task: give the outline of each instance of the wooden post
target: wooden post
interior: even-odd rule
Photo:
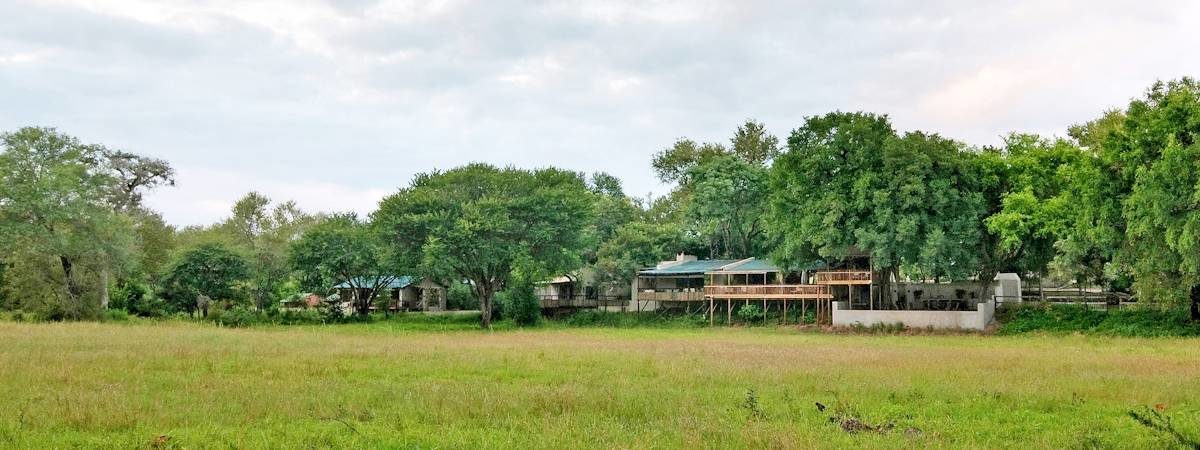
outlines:
[[[713,298],[708,298],[708,326],[713,326]]]
[[[781,323],[785,325],[787,324],[787,298],[783,299],[783,306],[782,308],[783,312],[782,317],[782,321]]]
[[[725,325],[731,325],[732,323],[731,303],[731,299],[727,298],[727,324]]]

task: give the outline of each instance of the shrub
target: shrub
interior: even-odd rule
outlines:
[[[1163,310],[1145,309],[1125,309],[1109,311],[1092,309],[1083,305],[1060,305],[1032,303],[1028,304],[1007,306],[997,313],[997,319],[1001,324],[999,332],[1003,334],[1012,334],[1037,331],[1056,332],[1073,332],[1120,336],[1144,337],[1200,336],[1200,323],[1189,322],[1187,309],[1175,308]]]
[[[738,318],[745,322],[749,323],[749,322],[762,320],[764,316],[764,311],[760,306],[753,304],[743,304],[736,312]]]
[[[512,282],[506,290],[498,294],[496,303],[500,306],[501,317],[511,319],[520,326],[535,326],[541,321],[541,309],[540,302],[531,283],[524,281]]]
[[[288,325],[321,324],[325,322],[326,318],[322,312],[315,309],[302,309],[298,310],[285,310],[279,311],[275,318],[275,322],[279,324]]]
[[[123,309],[115,308],[111,308],[104,311],[103,315],[101,317],[102,321],[115,322],[128,322],[131,316]]]
[[[218,324],[223,326],[236,328],[249,326],[261,322],[263,318],[258,313],[247,307],[242,305],[235,305],[237,306],[213,308],[210,312],[209,318]]]
[[[469,284],[458,282],[452,282],[447,291],[447,308],[453,310],[471,310],[478,309],[479,304]]]

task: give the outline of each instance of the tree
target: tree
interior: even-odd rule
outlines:
[[[731,140],[731,150],[734,155],[749,163],[764,167],[780,153],[779,139],[765,130],[765,125],[752,119],[748,119],[743,125],[739,126]]]
[[[436,171],[418,175],[410,186],[384,199],[372,217],[373,224],[402,261],[420,261],[428,273],[446,273],[471,281],[481,307],[481,326],[490,328],[494,294],[503,288],[513,271],[519,266],[527,273],[539,275],[570,272],[582,264],[582,254],[591,244],[586,228],[592,222],[593,201],[585,183],[578,174],[557,169],[524,170],[513,168],[500,169],[486,164],[477,163],[442,172]]]
[[[41,280],[61,286],[56,295],[61,318],[80,318],[95,314],[108,288],[98,275],[110,267],[128,265],[132,251],[132,240],[128,220],[117,214],[106,200],[118,183],[103,164],[107,152],[102,146],[82,143],[77,139],[50,128],[29,128],[0,135],[0,243],[6,254],[23,261],[27,268],[20,273],[37,275]]]
[[[657,177],[665,183],[677,183],[683,185],[687,184],[689,174],[692,169],[711,158],[728,155],[729,151],[723,145],[712,143],[705,143],[701,144],[686,138],[681,138],[670,147],[655,154],[652,161],[652,167]]]
[[[677,224],[660,224],[645,222],[632,222],[618,229],[614,235],[600,246],[596,265],[599,282],[614,286],[631,286],[638,270],[669,258],[677,252],[688,250],[688,240]]]
[[[199,231],[201,242],[221,242],[227,244],[230,248],[243,254],[248,261],[251,275],[248,281],[255,307],[261,310],[274,304],[287,293],[280,292],[288,280],[289,268],[287,258],[290,244],[317,218],[303,211],[292,200],[272,205],[271,199],[257,192],[250,192],[238,200],[231,209],[231,216],[211,228]]]
[[[634,200],[625,195],[619,179],[603,172],[593,174],[588,184],[589,189],[594,195],[594,222],[588,229],[593,238],[594,242],[601,243],[611,238],[619,228],[640,218],[642,211]],[[584,259],[587,264],[594,264],[596,260],[596,252],[594,247],[585,252]]]
[[[692,196],[686,210],[686,217],[708,244],[713,257],[736,258],[740,259],[757,255],[766,250],[764,217],[768,203],[768,169],[732,156],[723,156],[711,159],[693,168],[689,174]]]
[[[111,151],[103,148],[106,167],[114,181],[109,190],[109,202],[117,214],[130,215],[134,221],[141,221],[145,217],[136,217],[154,214],[141,208],[144,191],[162,185],[175,186],[174,171],[166,161],[122,151]],[[102,266],[99,271],[101,290],[100,308],[104,309],[108,308],[109,269]]]
[[[176,310],[195,311],[198,296],[203,296],[217,300],[238,300],[238,286],[249,278],[249,268],[244,258],[236,252],[219,243],[207,243],[183,252],[169,269],[164,278],[164,292]]]
[[[1200,174],[1200,83],[1190,77],[1175,81],[1155,83],[1147,92],[1145,98],[1132,101],[1126,111],[1119,130],[1108,133],[1100,146],[1098,158],[1107,170],[1105,174],[1119,186],[1110,189],[1123,199],[1121,215],[1125,220],[1124,241],[1115,258],[1133,272],[1135,289],[1141,300],[1168,303],[1186,302],[1190,304],[1191,321],[1200,321]]]
[[[833,112],[822,116],[811,116],[789,136],[786,151],[774,160],[770,177],[771,202],[767,223],[769,231],[778,243],[771,257],[785,267],[806,265],[817,259],[835,260],[845,258],[859,243],[860,230],[872,222],[872,203],[882,181],[884,146],[896,135],[887,117],[866,113]],[[898,271],[899,263],[890,253],[884,251],[872,255],[885,274],[885,282]]]
[[[1004,147],[987,149],[975,160],[974,189],[983,196],[985,208],[979,242],[980,263],[977,275],[981,291],[987,288],[999,272],[1014,272],[1039,278],[1048,274],[1051,263],[1058,253],[1059,246],[1070,225],[1071,207],[1065,196],[1068,188],[1063,174],[1085,157],[1083,151],[1066,139],[1047,139],[1034,135],[1013,133],[1006,137]]]
[[[316,292],[326,292],[336,285],[344,282],[351,287],[355,297],[350,300],[360,315],[368,315],[371,300],[392,282],[401,271],[396,258],[390,258],[385,247],[375,233],[353,213],[334,215],[319,222],[306,230],[291,246],[288,256],[289,266],[300,274],[301,288]],[[357,297],[363,289],[370,293],[362,298]]]
[[[977,259],[973,244],[979,240],[979,226],[984,207],[982,196],[972,190],[971,156],[958,142],[933,134],[916,131],[886,138],[882,152],[882,177],[872,177],[871,185],[855,186],[861,190],[870,190],[866,197],[867,211],[854,233],[857,246],[872,256],[874,265],[886,268],[902,267],[907,275],[922,278],[945,279],[964,279],[971,275]],[[887,273],[883,281],[884,291],[891,299],[895,296],[887,286],[896,273]]]

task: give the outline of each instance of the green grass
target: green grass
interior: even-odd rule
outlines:
[[[1159,403],[1184,433],[1200,435],[1200,340],[1031,335],[866,336],[801,333],[789,328],[548,328],[486,332],[473,329],[472,317],[446,316],[342,325],[234,329],[180,321],[105,323],[0,323],[0,448],[80,447],[147,448],[160,444],[185,448],[367,448],[619,448],[1006,447],[1071,448],[1083,446],[1165,448],[1173,442],[1131,420],[1127,411]],[[890,433],[847,433],[827,419],[836,409],[872,424],[894,422]],[[815,401],[831,406],[819,413]]]

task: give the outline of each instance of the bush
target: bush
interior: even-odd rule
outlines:
[[[764,311],[760,306],[753,304],[744,304],[736,311],[736,315],[744,322],[750,323],[749,322],[762,320],[764,316]]]
[[[1012,334],[1037,331],[1056,332],[1072,332],[1119,336],[1142,337],[1163,337],[1200,336],[1200,324],[1188,321],[1188,311],[1184,308],[1175,308],[1163,310],[1146,309],[1096,310],[1083,305],[1058,305],[1034,303],[1020,305],[1006,306],[997,313],[997,319],[1001,324],[999,332],[1003,334]]]
[[[325,315],[321,311],[314,309],[301,309],[299,310],[287,310],[279,311],[275,318],[275,323],[283,325],[294,325],[317,324],[325,323],[326,319]]]
[[[479,308],[479,302],[475,297],[469,284],[458,282],[452,282],[447,291],[447,308],[451,310],[474,310]]]
[[[252,309],[242,305],[227,307],[222,307],[214,308],[210,311],[209,318],[216,323],[223,326],[236,328],[250,326],[262,322],[264,318]]]
[[[124,309],[114,308],[106,309],[101,317],[101,321],[112,322],[126,322],[130,320],[130,315]]]
[[[500,317],[510,319],[521,326],[535,326],[541,321],[541,306],[532,284],[524,281],[513,282],[505,291],[498,293],[496,302],[500,307]]]
[[[694,328],[708,326],[708,318],[703,314],[680,314],[667,312],[661,313],[611,312],[596,310],[582,310],[574,313],[564,318],[561,323],[573,327],[604,327],[623,328],[646,327],[669,328]]]

